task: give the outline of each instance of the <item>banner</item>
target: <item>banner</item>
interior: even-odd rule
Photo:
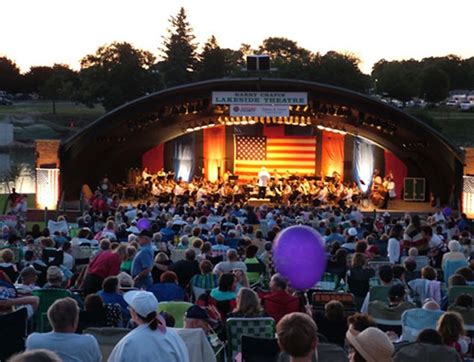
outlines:
[[[235,92],[212,92],[212,104],[245,105],[307,105],[307,92],[243,92],[237,91]]]
[[[289,117],[289,106],[277,106],[271,105],[267,106],[259,105],[251,106],[253,105],[232,105],[230,108],[230,116],[236,116],[259,117]]]

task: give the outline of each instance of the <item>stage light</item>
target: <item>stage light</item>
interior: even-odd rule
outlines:
[[[249,117],[248,120],[248,124],[251,125],[257,124],[256,123],[256,122],[255,118],[251,117]]]
[[[325,128],[325,127],[321,125],[317,125],[317,128],[320,130],[324,130]]]
[[[303,112],[307,112],[309,108],[308,105],[305,105],[303,109]]]
[[[189,126],[189,127],[186,128],[186,132],[192,132],[195,130],[193,128]]]
[[[310,126],[311,124],[311,117],[307,117],[306,121],[306,125]]]

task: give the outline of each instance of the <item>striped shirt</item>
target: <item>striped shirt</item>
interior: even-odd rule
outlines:
[[[216,288],[218,285],[218,276],[215,274],[210,273],[208,274],[204,274],[206,275],[200,274],[194,275],[191,280],[191,285],[195,287],[204,289],[206,290]]]

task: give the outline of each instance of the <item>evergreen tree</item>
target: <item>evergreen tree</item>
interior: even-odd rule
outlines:
[[[197,66],[197,79],[200,80],[215,79],[233,75],[239,72],[240,68],[242,67],[243,55],[240,51],[236,51],[229,49],[220,47],[214,35],[206,43],[202,52],[199,57],[199,62]]]
[[[159,63],[158,68],[163,74],[164,86],[169,87],[192,82],[195,77],[196,64],[197,60],[196,50],[197,46],[194,42],[195,37],[192,32],[193,30],[190,26],[184,8],[181,8],[176,17],[171,16],[170,20],[171,27],[168,31],[168,37],[165,36],[162,51],[165,55],[163,61]]]
[[[6,57],[0,57],[0,90],[13,93],[20,91],[21,85],[20,83],[21,79],[20,71],[18,67],[15,62]]]

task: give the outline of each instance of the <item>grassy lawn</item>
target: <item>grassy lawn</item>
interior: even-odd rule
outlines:
[[[433,126],[455,144],[459,146],[474,146],[474,112],[462,112],[446,107],[441,107],[436,109],[414,110],[407,110],[408,112],[421,119],[428,118],[428,123],[432,123]]]
[[[11,106],[0,106],[0,119],[4,116],[12,116],[16,117],[27,116],[50,116],[91,118],[94,119],[99,117],[105,113],[105,111],[101,105],[97,105],[92,108],[90,108],[82,104],[78,104],[71,102],[56,102],[56,116],[52,112],[52,103],[49,101],[24,101],[22,102],[16,102]]]

